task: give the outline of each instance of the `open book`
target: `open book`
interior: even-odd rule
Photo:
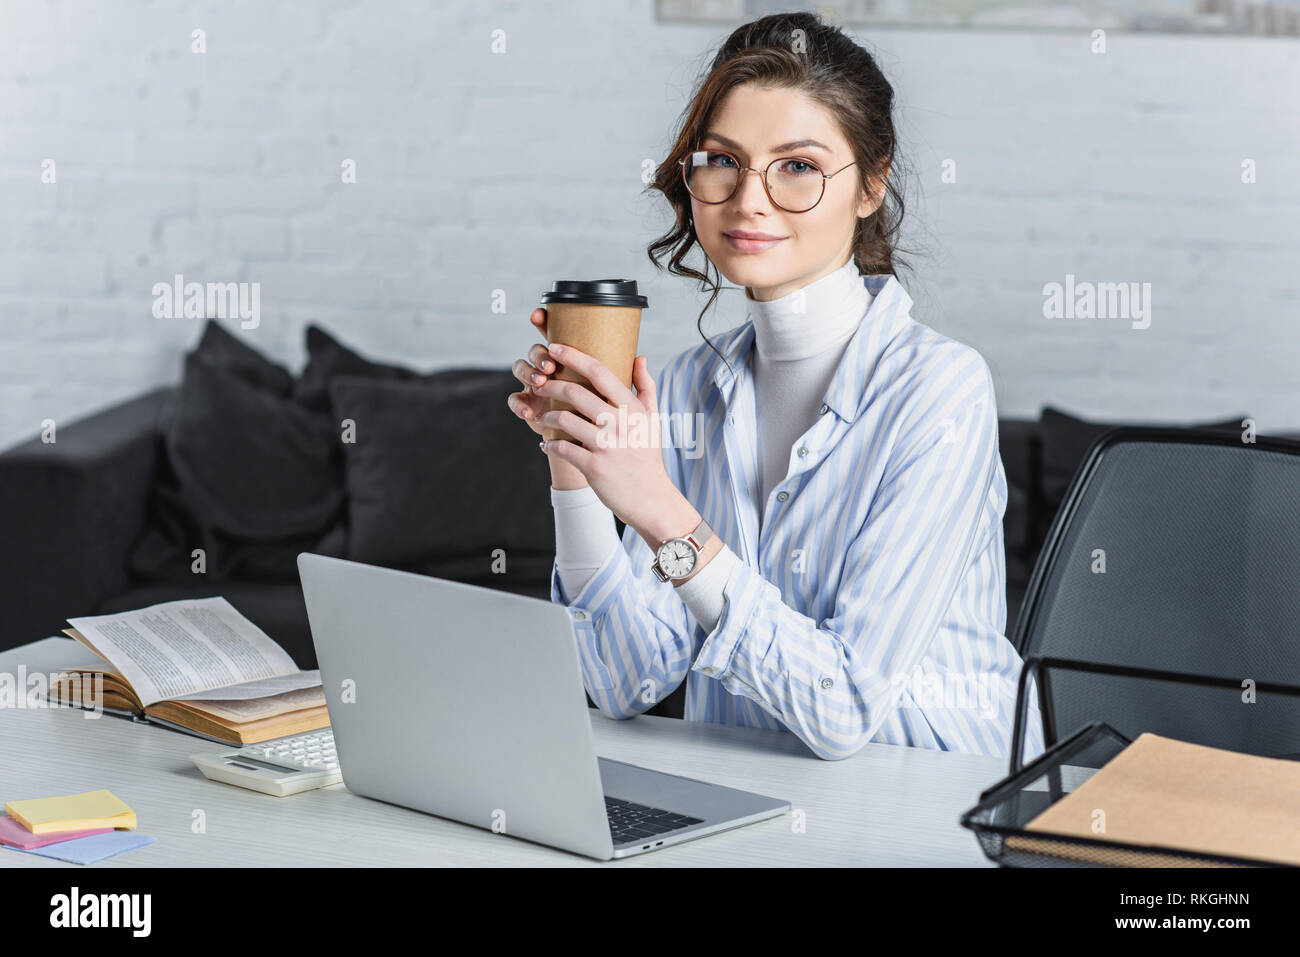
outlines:
[[[50,696],[61,702],[135,716],[185,732],[227,744],[244,745],[330,726],[319,671],[301,671],[289,655],[274,641],[221,597],[166,602],[130,612],[72,619],[64,632],[91,652],[63,669],[66,673],[52,682]]]

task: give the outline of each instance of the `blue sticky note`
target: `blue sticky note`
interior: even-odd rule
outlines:
[[[90,836],[31,849],[7,848],[20,853],[27,853],[78,864],[88,864],[154,843],[154,838],[131,831],[113,831],[108,833]]]

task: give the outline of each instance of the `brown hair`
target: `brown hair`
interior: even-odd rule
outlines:
[[[885,196],[877,211],[856,223],[852,254],[860,273],[896,275],[895,265],[907,267],[896,254],[896,242],[904,210],[903,194],[897,183],[900,167],[896,159],[896,135],[892,115],[894,91],[870,54],[841,31],[810,12],[767,15],[737,28],[720,47],[684,113],[670,155],[659,165],[649,188],[662,192],[676,213],[674,226],[646,250],[656,269],[665,270],[661,258],[671,251],[667,272],[697,280],[712,292],[696,322],[702,336],[701,320],[721,292],[716,266],[712,266],[715,279],[683,262],[697,244],[689,199],[678,162],[697,147],[717,106],[732,88],[745,83],[804,92],[835,115],[855,157],[861,189],[874,193],[885,176]]]

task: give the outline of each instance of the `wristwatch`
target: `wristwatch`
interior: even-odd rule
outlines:
[[[652,571],[661,582],[681,580],[691,575],[697,566],[699,555],[706,544],[712,539],[714,534],[707,522],[702,519],[695,529],[685,536],[669,539],[660,544],[656,551],[656,557],[651,567]]]

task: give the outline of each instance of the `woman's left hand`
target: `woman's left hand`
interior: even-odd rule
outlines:
[[[559,428],[583,444],[561,439],[549,442],[544,451],[565,460],[581,471],[598,498],[626,524],[639,530],[650,517],[667,510],[674,496],[680,497],[664,469],[655,383],[643,355],[635,357],[633,375],[634,394],[605,364],[571,346],[548,345],[548,352],[558,363],[585,377],[594,388],[550,376],[535,392],[568,403],[574,410],[547,411],[539,419],[539,423]]]

